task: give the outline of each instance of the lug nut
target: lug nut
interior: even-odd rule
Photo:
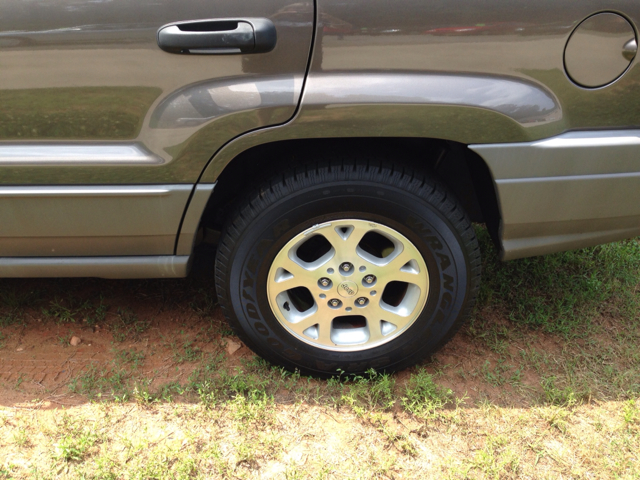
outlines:
[[[351,270],[352,266],[350,263],[346,262],[342,264],[341,263],[340,269],[345,272],[349,272]]]
[[[329,287],[331,284],[331,280],[327,278],[322,278],[319,280],[319,284],[323,287]]]
[[[358,306],[363,306],[367,304],[368,302],[367,298],[361,297],[355,300],[356,304],[360,305]]]
[[[371,284],[375,282],[376,278],[374,275],[368,275],[364,277],[364,282],[368,284]]]
[[[340,306],[341,305],[341,301],[337,299],[332,299],[329,301],[329,305],[332,307],[336,308]]]

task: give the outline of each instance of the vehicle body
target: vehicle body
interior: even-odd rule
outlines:
[[[8,0],[0,20],[0,277],[97,276],[111,278],[180,277],[188,275],[198,237],[228,231],[250,188],[286,171],[324,160],[365,170],[371,157],[393,173],[394,163],[428,176],[450,194],[471,221],[485,223],[505,260],[589,246],[640,235],[640,69],[636,57],[640,4],[631,0],[442,1],[233,0],[129,1],[52,0],[44,5],[33,0]],[[399,368],[418,360],[376,362],[366,353],[378,345],[358,349],[358,360],[328,362],[317,368],[298,362],[295,345],[273,361],[323,375],[338,368],[355,372],[371,367]],[[474,260],[466,260],[465,297],[456,313],[446,313],[457,326],[473,303],[475,283],[467,279]],[[248,325],[235,327],[251,347],[268,357],[268,347]],[[241,292],[236,273],[218,283]],[[170,30],[172,42],[187,42],[183,48],[159,47]],[[409,238],[404,226],[389,234],[392,242]],[[228,300],[225,314],[236,317],[243,308]],[[355,230],[367,216],[352,217]],[[354,212],[347,207],[332,206],[334,212]],[[429,351],[449,338],[443,333]]]

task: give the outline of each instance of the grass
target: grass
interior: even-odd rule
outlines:
[[[514,323],[529,327],[539,328],[544,332],[561,334],[564,338],[580,336],[584,337],[592,333],[593,320],[602,315],[634,319],[640,309],[640,297],[638,293],[638,279],[640,275],[640,242],[636,239],[588,249],[502,263],[494,261],[495,252],[488,242],[486,230],[478,229],[488,255],[484,262],[483,279],[479,301],[480,306],[501,313]]]
[[[58,281],[0,282],[0,295],[12,301],[0,306],[1,316],[16,310],[19,320],[0,324],[0,340],[4,353],[17,344],[13,337],[40,326],[66,339],[71,331],[82,332],[93,325],[101,326],[109,360],[90,364],[65,385],[29,390],[30,378],[1,386],[0,406],[0,478],[277,478],[439,478],[462,479],[571,478],[640,478],[640,261],[638,239],[579,251],[501,264],[483,229],[479,231],[483,252],[484,282],[477,307],[467,326],[429,362],[395,375],[372,371],[357,377],[337,376],[325,382],[282,370],[242,350],[230,357],[224,348],[229,329],[222,322],[210,289],[199,281],[88,282]],[[32,297],[22,295],[25,290],[39,292]],[[63,355],[72,355],[75,349],[66,347]]]

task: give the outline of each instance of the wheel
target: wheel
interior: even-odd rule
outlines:
[[[419,362],[437,350],[458,330],[473,307],[480,280],[480,254],[474,230],[466,214],[447,190],[434,180],[409,168],[399,168],[380,162],[354,160],[340,165],[319,162],[281,172],[246,197],[223,231],[216,258],[216,286],[220,305],[234,332],[255,352],[271,362],[317,376],[329,376],[339,372],[362,373],[372,368],[381,371],[398,370]]]

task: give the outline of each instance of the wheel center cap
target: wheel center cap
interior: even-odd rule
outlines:
[[[356,283],[351,281],[344,281],[340,282],[337,288],[339,295],[345,298],[352,297],[356,295],[358,291],[358,287]]]

